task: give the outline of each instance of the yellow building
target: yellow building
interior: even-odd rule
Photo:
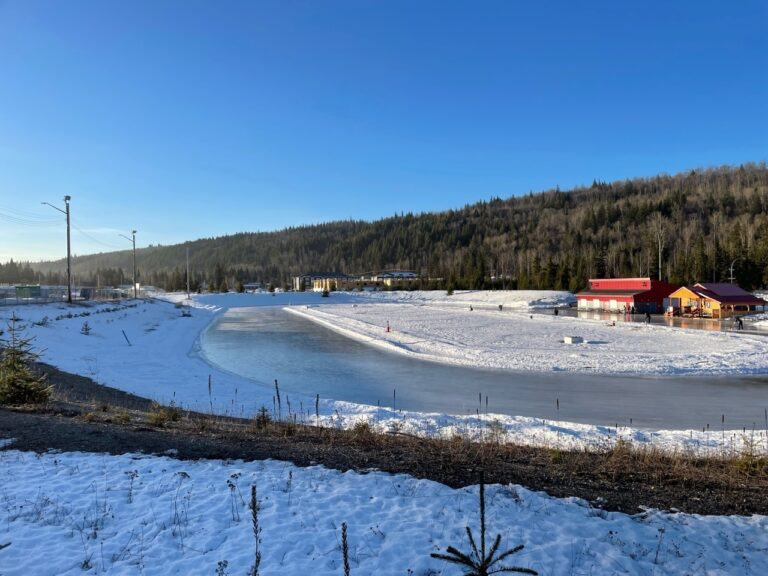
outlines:
[[[680,288],[669,295],[670,306],[667,313],[687,317],[725,318],[756,311],[762,311],[768,302],[751,294],[734,284],[722,283],[698,283],[693,286]]]
[[[414,282],[418,279],[418,275],[414,272],[408,271],[390,271],[388,272],[383,272],[371,278],[375,282],[380,282],[388,287],[399,287],[406,286]]]
[[[355,288],[356,278],[348,275],[332,273],[314,278],[312,281],[312,288],[314,292],[333,291],[343,291],[352,290]]]

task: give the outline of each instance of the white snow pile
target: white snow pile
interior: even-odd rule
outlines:
[[[160,574],[247,574],[254,562],[255,546],[249,502],[251,485],[258,486],[261,574],[306,574],[336,576],[342,574],[341,523],[347,523],[351,574],[401,575],[458,574],[459,570],[429,556],[451,545],[468,552],[465,525],[479,535],[478,486],[457,489],[403,475],[343,473],[319,467],[301,468],[273,461],[186,461],[132,454],[117,456],[76,453],[41,454],[9,450],[0,453],[0,484],[2,488],[0,571],[3,575]],[[509,557],[504,564],[535,569],[541,574],[697,574],[720,575],[768,573],[768,517],[714,517],[646,511],[633,516],[602,511],[579,499],[557,499],[514,485],[493,485],[486,488],[488,538],[503,535],[502,550],[524,543],[525,549]]]
[[[564,291],[532,290],[496,291],[481,291],[461,290],[449,295],[444,291],[366,291],[354,294],[355,298],[381,302],[395,302],[467,308],[471,306],[476,309],[487,309],[498,310],[500,305],[503,309],[526,310],[537,310],[569,307],[575,305],[576,299],[572,293]]]
[[[492,307],[446,306],[440,301],[430,301],[428,306],[391,299],[387,305],[367,302],[288,308],[293,312],[352,338],[418,359],[475,367],[531,371],[564,371],[568,372],[657,375],[690,374],[768,374],[768,339],[759,336],[729,332],[711,332],[634,323],[591,320],[562,315],[512,312]],[[580,336],[584,341],[579,344],[564,343],[565,336]]]

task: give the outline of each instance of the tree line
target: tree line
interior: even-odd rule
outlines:
[[[566,191],[556,189],[503,199],[495,198],[452,210],[423,214],[403,213],[372,222],[348,220],[288,228],[277,232],[257,232],[202,239],[171,246],[152,246],[137,251],[139,282],[173,290],[186,288],[186,256],[188,251],[191,289],[221,288],[255,280],[273,286],[289,285],[291,276],[313,272],[338,272],[352,274],[392,269],[416,271],[422,279],[416,288],[491,288],[580,290],[593,277],[659,276],[676,284],[728,280],[732,269],[735,280],[748,290],[768,286],[768,169],[765,162],[688,171],[681,174],[629,179],[610,183],[598,181]],[[83,285],[129,283],[132,275],[131,250],[75,257],[72,271]],[[66,261],[0,265],[0,282],[65,280]]]

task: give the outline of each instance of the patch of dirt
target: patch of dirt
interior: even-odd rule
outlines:
[[[260,427],[255,420],[216,417],[178,410],[163,411],[146,399],[95,383],[89,379],[40,364],[55,388],[54,399],[47,406],[0,409],[0,437],[15,438],[15,442],[3,448],[42,452],[50,450],[116,453],[138,452],[169,455],[181,459],[280,459],[302,466],[320,464],[333,469],[367,471],[374,469],[430,479],[455,487],[478,483],[479,471],[484,470],[487,483],[515,483],[559,497],[578,496],[600,509],[636,513],[647,507],[703,514],[768,514],[768,461],[764,458],[741,460],[696,459],[665,455],[657,451],[621,446],[603,453],[569,452],[492,443],[473,443],[461,439],[445,440],[426,439],[403,435],[374,434],[364,426],[348,431],[265,421]]]

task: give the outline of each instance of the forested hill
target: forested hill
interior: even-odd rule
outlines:
[[[425,278],[444,279],[428,287],[483,287],[581,289],[589,277],[657,276],[660,241],[662,276],[675,283],[727,280],[732,262],[736,281],[748,289],[768,285],[768,169],[765,162],[606,183],[601,182],[568,191],[554,190],[523,196],[479,202],[457,210],[415,215],[408,213],[372,222],[342,221],[265,233],[246,233],[137,250],[140,282],[172,289],[183,287],[187,247],[193,284],[220,286],[221,281],[260,281],[282,286],[294,275],[313,271],[354,273],[392,269],[414,270]],[[78,281],[106,285],[131,281],[131,251],[76,257],[72,267]],[[25,280],[19,276],[47,274],[43,281],[55,281],[57,272],[62,279],[67,264],[63,261],[22,266],[10,263],[0,268],[0,281]]]

